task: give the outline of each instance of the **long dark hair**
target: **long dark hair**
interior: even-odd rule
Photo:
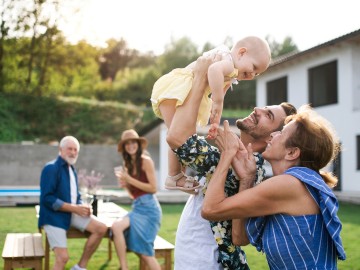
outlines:
[[[140,177],[141,165],[142,158],[141,157],[143,153],[143,151],[141,143],[139,143],[138,139],[136,142],[138,145],[138,149],[135,155],[136,155],[135,162],[133,162],[133,161],[130,154],[129,155],[125,149],[125,143],[123,146],[122,156],[123,158],[124,164],[129,174],[138,178]],[[135,174],[136,172],[136,176]]]

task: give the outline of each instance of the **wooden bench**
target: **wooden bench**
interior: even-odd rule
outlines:
[[[174,245],[159,236],[157,236],[154,243],[155,257],[159,259],[163,259],[164,260],[162,264],[161,263],[161,268],[164,270],[171,270],[172,268],[172,252],[174,248]],[[144,261],[139,257],[140,259],[140,270],[147,270],[149,269],[146,265]]]
[[[159,236],[157,236],[154,243],[155,257],[161,259],[160,263],[163,270],[172,270],[172,252],[174,249],[174,245]],[[104,238],[108,238],[108,260],[110,261],[112,258],[112,239],[109,234],[111,227],[112,222],[120,216],[123,216],[124,211],[127,212],[127,211],[113,203],[109,202],[105,203],[104,202],[102,207],[108,209],[110,212],[110,216],[113,216],[119,210],[118,216],[115,217],[115,219],[111,218],[107,220],[105,219],[104,214],[99,217],[102,221],[103,218],[109,229],[109,232],[105,234]],[[87,231],[83,232],[74,228],[70,228],[67,232],[67,239],[82,238],[86,238],[90,235]],[[45,270],[49,270],[50,266],[50,248],[47,237],[45,232]],[[145,263],[137,253],[140,259],[139,262],[140,270],[146,270],[148,269]],[[36,212],[38,218],[39,212],[39,205],[35,206]]]
[[[44,257],[44,250],[42,244],[42,235],[39,233],[8,233],[5,241],[4,248],[2,253],[2,257],[4,260],[4,270],[10,270],[16,268],[30,268],[38,270],[42,270],[42,260]]]

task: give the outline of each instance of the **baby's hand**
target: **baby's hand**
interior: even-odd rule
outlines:
[[[208,132],[207,139],[213,140],[215,139],[217,135],[217,131],[219,127],[219,124],[218,123],[215,123],[211,124],[211,126]]]

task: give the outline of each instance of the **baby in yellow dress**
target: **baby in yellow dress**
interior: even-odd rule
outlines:
[[[271,59],[271,54],[269,46],[265,40],[255,36],[248,36],[236,42],[234,46],[230,49],[223,45],[204,53],[204,55],[220,55],[220,59],[209,66],[207,75],[208,85],[201,102],[197,119],[197,124],[201,126],[206,126],[210,120],[211,125],[208,134],[208,139],[215,139],[220,122],[223,107],[224,97],[231,85],[239,80],[250,80],[267,69]],[[164,120],[165,124],[169,128],[177,106],[181,106],[187,97],[192,87],[193,75],[192,69],[196,63],[194,62],[183,68],[177,68],[159,78],[155,83],[152,92],[151,99],[153,110],[156,116]],[[184,175],[182,168],[171,149],[169,149],[169,175],[166,180],[165,187],[168,189],[177,189],[194,194],[199,185],[192,177]]]

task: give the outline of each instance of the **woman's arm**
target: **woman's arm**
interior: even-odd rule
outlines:
[[[233,159],[237,152],[240,147],[240,141],[238,137],[233,133],[230,130],[228,121],[224,121],[224,131],[222,137],[219,133],[222,139],[221,142],[221,148],[222,150],[219,162],[213,175],[208,186],[202,209],[202,216],[207,219],[211,220],[215,220],[218,218],[213,216],[217,209],[217,204],[223,203],[226,199],[225,192],[217,192],[220,190],[224,190],[225,183],[228,170]],[[221,130],[218,131],[221,132]]]
[[[249,244],[250,242],[247,235],[246,231],[246,227],[247,218],[242,218],[244,219],[233,219],[232,222],[232,241],[234,245],[240,246],[244,246]]]
[[[240,179],[240,189],[238,194],[227,198],[223,193],[217,191],[223,190],[226,177],[227,170],[231,163],[233,158],[238,151],[243,153],[242,157],[250,159],[252,155],[250,156],[247,150],[235,134],[231,132],[227,120],[224,123],[224,150],[221,155],[220,161],[208,186],[202,210],[202,215],[205,219],[212,220],[223,220],[261,216],[282,213],[292,215],[296,215],[316,213],[315,209],[312,207],[314,202],[302,182],[292,176],[286,174],[273,177],[253,188],[254,175],[247,176]],[[309,206],[304,210],[305,205]]]
[[[250,242],[247,235],[246,230],[247,218],[241,218],[237,219],[233,219],[232,235],[232,239],[234,244],[240,246],[244,246],[249,244]],[[251,180],[250,181],[244,181],[240,182],[239,193],[240,192],[250,188],[253,184]],[[241,175],[240,181],[243,179],[245,180],[246,178],[247,177],[242,175],[242,171],[243,170],[239,171],[239,175]],[[246,169],[246,165],[241,166],[241,165],[240,161],[238,165]],[[250,150],[251,154],[252,156],[252,150],[251,152]],[[251,175],[250,178],[248,179],[251,179]]]
[[[233,219],[232,222],[232,241],[235,245],[240,246],[244,246],[250,243],[246,233],[245,227],[247,219],[243,218],[244,219]],[[241,176],[242,171],[239,171],[239,167],[243,165],[241,160],[238,156],[242,154],[238,152],[237,151],[237,155],[235,155],[231,163],[233,170],[237,175],[238,180],[239,178],[239,172]],[[216,138],[215,142],[218,147],[221,151],[223,151],[225,146],[224,139],[224,131],[221,129],[218,130],[218,135]],[[250,171],[249,173],[253,175],[255,175],[256,171],[256,167],[255,160],[250,160],[251,163],[248,167]],[[252,153],[252,151],[249,152]]]
[[[119,187],[125,189],[127,192],[129,196],[129,197],[133,199],[134,198],[129,189],[130,187],[130,186],[125,180],[124,181],[122,176],[124,173],[124,171],[122,171],[115,176],[118,178],[118,183]]]

